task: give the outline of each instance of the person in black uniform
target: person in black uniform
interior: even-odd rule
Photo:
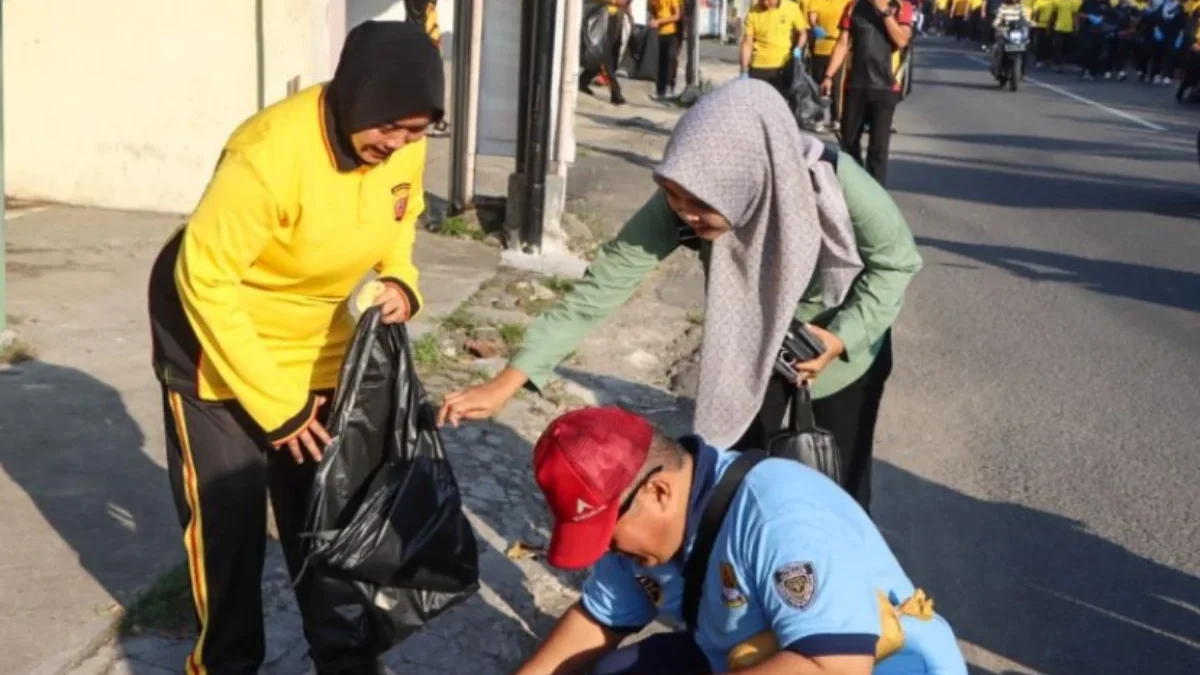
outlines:
[[[841,22],[841,32],[821,84],[822,96],[831,95],[835,75],[849,58],[848,71],[845,76],[846,88],[842,106],[841,147],[861,164],[863,160],[862,143],[864,124],[870,123],[870,141],[865,164],[867,171],[882,185],[886,185],[887,161],[895,109],[902,96],[903,84],[901,75],[902,51],[908,46],[912,36],[913,5],[907,0],[855,0],[847,6]]]
[[[609,85],[612,105],[623,105],[626,101],[622,94],[619,81],[616,73],[619,66],[621,50],[621,38],[624,27],[624,16],[629,0],[597,0],[606,6],[608,21],[606,36],[607,43],[605,52],[607,57],[604,63],[591,64],[583,69],[580,79],[579,90],[592,96],[591,83],[602,71]]]

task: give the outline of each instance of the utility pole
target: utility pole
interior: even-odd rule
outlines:
[[[452,96],[452,145],[449,199],[449,215],[456,215],[473,208],[475,199],[475,160],[479,105],[480,56],[482,38],[483,0],[466,0],[457,4],[454,25]]]
[[[522,10],[522,29],[520,91],[516,156],[516,173],[510,178],[509,201],[506,231],[509,248],[518,248],[526,253],[537,253],[541,250],[546,212],[546,186],[551,154],[552,117],[557,9],[558,0],[524,0]],[[515,196],[518,203],[512,203]]]
[[[689,90],[694,87],[698,89],[700,85],[699,76],[699,40],[700,0],[687,0],[687,6],[689,21],[687,38],[686,77],[686,85]]]

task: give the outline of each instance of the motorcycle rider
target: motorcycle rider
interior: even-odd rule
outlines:
[[[1028,12],[1020,0],[1003,0],[1002,4],[997,9],[992,23],[993,35],[1002,36],[1009,27],[1028,23],[1030,19]],[[999,77],[1001,52],[1002,51],[1001,40],[997,39],[992,46],[992,74]],[[1026,58],[1023,53],[1020,58]],[[1021,72],[1025,72],[1024,66]]]

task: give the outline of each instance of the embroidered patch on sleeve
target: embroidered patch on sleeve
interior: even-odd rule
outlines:
[[[722,597],[724,605],[731,609],[741,608],[747,604],[746,596],[742,592],[738,584],[736,574],[732,564],[723,561],[720,565],[720,576],[722,584]]]
[[[795,609],[805,609],[811,602],[815,593],[815,571],[812,563],[807,562],[801,563],[791,563],[778,568],[773,575],[776,591],[782,601],[787,605]]]
[[[396,221],[402,221],[406,213],[411,190],[411,183],[404,183],[394,186],[391,190],[394,207],[394,217]]]

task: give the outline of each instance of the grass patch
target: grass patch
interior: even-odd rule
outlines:
[[[548,289],[560,295],[571,292],[575,287],[575,283],[572,279],[567,279],[556,276],[552,276],[543,280],[542,283]]]
[[[514,323],[505,323],[499,327],[500,337],[511,350],[516,348],[522,343],[526,329],[525,325]]]
[[[686,320],[691,324],[697,326],[703,325],[704,321],[704,314],[699,312],[689,312],[686,317]]]
[[[433,333],[428,333],[416,339],[412,345],[414,361],[419,368],[430,370],[441,368],[449,363],[449,358],[443,353],[438,336]]]
[[[451,332],[462,330],[469,334],[474,330],[480,326],[480,320],[465,309],[459,308],[452,313],[440,319],[439,324],[442,329]]]
[[[478,241],[482,241],[487,235],[479,226],[463,215],[455,215],[444,219],[437,225],[437,232],[444,235]]]
[[[159,578],[145,595],[125,612],[120,625],[122,635],[133,635],[153,633],[181,636],[195,632],[194,606],[191,593],[188,565],[181,563]]]
[[[36,351],[30,344],[19,339],[15,339],[6,346],[0,346],[0,364],[18,364],[24,362],[31,361],[36,358]]]

